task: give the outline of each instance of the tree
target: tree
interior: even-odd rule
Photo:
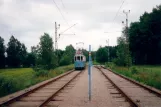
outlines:
[[[129,31],[130,51],[131,50],[132,55],[133,63],[138,64],[161,64],[161,28],[161,5],[154,8],[153,9],[151,13],[149,13],[145,12],[141,17],[140,15],[140,20],[137,22],[135,22],[131,23]]]
[[[72,63],[74,62],[75,49],[74,48],[72,45],[68,45],[70,46],[66,46],[65,51],[65,53],[63,54],[65,54],[70,58],[69,62]]]
[[[56,54],[58,62],[58,65],[60,65],[60,61],[63,56],[64,52],[63,50],[57,49],[57,51],[56,49],[54,53]]]
[[[21,65],[26,66],[28,65],[25,65],[26,63],[27,54],[27,50],[26,46],[22,43],[20,49],[19,56],[20,54],[20,61]]]
[[[70,60],[71,60],[69,56],[65,54],[64,54],[61,59],[60,62],[60,66],[67,65],[71,64]]]
[[[11,67],[16,67],[25,66],[26,59],[27,55],[27,49],[25,45],[19,41],[13,36],[11,36],[9,43],[8,41],[8,46],[6,52],[7,50],[7,54],[8,58],[7,57],[7,62],[10,68]]]
[[[50,34],[45,33],[43,34],[45,35],[41,36],[39,45],[40,45],[39,49],[40,53],[40,63],[44,68],[49,70],[50,69],[55,67],[56,65],[53,60],[55,60],[54,57],[53,43],[52,38],[48,35]]]
[[[0,68],[4,68],[5,66],[5,54],[4,56],[5,51],[4,40],[1,36],[0,39]]]
[[[102,63],[104,63],[108,61],[108,51],[106,47],[101,47],[97,50],[96,55],[96,61]]]
[[[20,65],[20,57],[21,43],[15,38],[13,37],[15,36],[11,36],[10,41],[8,43],[7,52],[8,58],[7,62],[9,67],[19,67]]]
[[[36,56],[31,52],[32,53],[28,53],[26,57],[25,64],[25,66],[29,67],[37,65],[36,64]]]
[[[117,41],[118,42],[118,46],[116,54],[117,54],[117,59],[116,57],[115,63],[120,66],[126,66],[127,62],[127,56],[125,55],[127,55],[126,51],[127,53],[126,48],[126,42],[125,44],[126,41],[124,37],[119,37]]]

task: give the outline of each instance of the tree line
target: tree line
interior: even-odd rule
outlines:
[[[54,68],[58,66],[67,65],[73,63],[74,59],[75,50],[73,46],[72,45],[66,46],[65,50],[54,50],[53,43],[53,41],[49,34],[45,33],[40,37],[40,41],[38,45],[37,43],[37,46],[32,46],[31,48],[31,52],[28,52],[26,47],[24,43],[22,43],[12,35],[9,40],[8,44],[5,46],[4,44],[4,40],[1,36],[0,39],[0,68],[4,68],[7,67],[11,68],[26,67],[32,67],[36,66],[40,67],[44,69],[50,69]]]
[[[133,63],[136,64],[161,64],[161,4],[160,6],[156,6],[156,8],[153,8],[151,13],[146,12],[141,16],[138,22],[132,22],[129,28],[129,35],[130,49]]]
[[[142,65],[146,64],[151,65],[157,65],[161,64],[161,5],[159,6],[157,6],[151,10],[153,11],[149,13],[147,12],[146,12],[142,15],[140,17],[139,21],[133,22],[131,23],[129,27],[125,27],[122,32],[122,34],[117,40],[118,45],[114,47],[111,47],[111,48],[113,51],[110,50],[110,47],[102,47],[99,48],[96,53],[96,58],[98,62],[109,62],[107,61],[113,62],[118,65],[121,66],[130,66],[133,64],[138,65]],[[108,61],[108,48],[109,48],[110,52],[109,50],[110,59]]]

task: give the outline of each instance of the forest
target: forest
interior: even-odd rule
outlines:
[[[159,6],[157,6],[151,10],[153,11],[149,13],[147,12],[143,13],[143,15],[141,15],[139,21],[135,22],[132,22],[128,28],[125,28],[123,29],[121,37],[119,37],[117,41],[118,45],[113,47],[109,46],[111,47],[100,47],[97,51],[96,56],[97,61],[102,63],[107,62],[113,62],[118,65],[123,66],[138,65],[160,65],[161,63],[161,5]],[[109,61],[108,60],[107,56],[108,54],[108,48],[109,48]]]

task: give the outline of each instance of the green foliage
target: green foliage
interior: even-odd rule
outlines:
[[[34,68],[35,73],[36,71],[35,76],[40,77],[38,76],[42,76],[43,77],[48,76],[49,71],[42,69],[38,68]]]
[[[36,62],[36,56],[32,53],[28,53],[26,59],[25,64],[27,67],[31,67],[35,66]]]
[[[156,88],[161,90],[161,70],[160,72],[161,66],[136,66],[130,67],[132,68],[128,70],[128,69],[124,67],[119,67],[117,66],[113,68],[113,71],[126,76],[131,78],[137,81],[142,83]]]
[[[136,67],[132,67],[131,69],[131,73],[134,74],[138,74],[138,69]]]
[[[72,45],[66,46],[66,48],[64,52],[62,52],[62,54],[61,54],[62,56],[59,56],[60,60],[59,64],[60,66],[63,66],[63,65],[69,65],[69,64],[72,64],[74,61],[75,50],[74,47]],[[62,54],[63,54],[63,55]]]
[[[128,67],[132,65],[131,57],[130,54],[127,41],[125,37],[124,36],[120,36],[122,37],[119,37],[117,41],[118,43],[117,50],[117,54],[116,52],[117,56],[117,57],[114,61],[116,65],[121,66],[127,66]]]
[[[102,63],[109,62],[116,58],[116,53],[117,47],[115,46],[106,46],[104,47],[100,47],[96,52],[92,52],[93,60],[96,59],[97,62]]]
[[[0,68],[4,68],[5,66],[5,57],[4,55],[5,51],[4,40],[1,36],[0,39]]]
[[[96,61],[102,63],[104,63],[108,61],[108,51],[106,47],[101,47],[97,50],[96,55]]]
[[[33,77],[34,71],[32,69],[28,68],[21,68],[17,69],[4,69],[0,70],[0,96],[3,96],[14,92],[25,88],[29,86],[31,84],[32,84]]]
[[[21,90],[30,86],[38,83],[48,79],[52,78],[65,72],[73,69],[74,67],[74,65],[67,65],[69,66],[65,66],[59,67],[49,71],[45,70],[41,70],[43,69],[40,67],[35,67],[34,70],[31,68],[25,68],[9,69],[0,69],[0,97],[4,96],[8,94],[10,94],[17,91]],[[34,71],[35,69],[36,71],[36,72]]]
[[[54,53],[56,54],[57,58],[58,62],[57,60],[58,63],[56,64],[60,65],[60,61],[63,56],[64,52],[63,50],[57,49],[57,51],[56,49]]]
[[[70,57],[68,55],[64,54],[61,59],[60,62],[60,66],[67,65],[71,64],[72,63]]]
[[[111,62],[106,62],[105,65],[105,67],[112,69],[116,66],[115,63]]]
[[[161,25],[161,5],[154,8],[153,8],[152,12],[149,13],[145,12],[141,17],[140,15],[140,20],[137,22],[135,22],[131,23],[129,30],[129,36],[130,48],[132,55],[133,63],[136,64],[160,64],[161,62],[161,56],[160,52],[161,48],[161,31],[160,33]]]
[[[94,64],[92,65],[99,65],[101,64],[95,61],[91,62]]]
[[[24,44],[19,41],[13,36],[11,36],[9,43],[8,41],[8,46],[6,52],[7,50],[7,57],[8,55],[7,62],[8,66],[11,67],[16,67],[25,66],[25,63],[27,54],[27,50]]]
[[[70,59],[70,61],[68,61],[73,63],[74,61],[75,50],[73,46],[71,45],[67,46],[66,46],[64,54],[66,54]]]
[[[56,61],[53,60],[55,60],[55,56],[53,48],[53,43],[52,38],[48,35],[50,34],[45,33],[43,34],[45,35],[41,36],[40,41],[39,45],[40,43],[40,45],[38,49],[39,52],[38,57],[38,65],[44,66],[43,67],[43,68],[48,70],[52,68],[55,68],[57,64],[52,63]]]

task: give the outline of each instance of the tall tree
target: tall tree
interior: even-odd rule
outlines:
[[[75,50],[73,46],[71,45],[67,46],[66,46],[65,50],[60,60],[60,65],[68,65],[73,63],[74,61]]]
[[[7,52],[8,58],[7,62],[10,68],[11,67],[19,67],[21,62],[20,63],[20,58],[21,44],[14,36],[11,36],[10,41],[8,43]]]
[[[4,68],[5,66],[5,54],[4,56],[5,51],[4,40],[1,36],[0,39],[0,68]]]
[[[73,46],[71,45],[67,46],[66,45],[65,52],[65,53],[68,57],[69,55],[70,61],[70,63],[73,63],[74,61],[75,50]]]
[[[25,64],[25,66],[29,67],[37,65],[36,64],[36,56],[31,52],[32,53],[28,53],[26,57]]]
[[[45,35],[41,36],[39,45],[41,46],[39,47],[40,55],[41,65],[43,65],[45,69],[50,69],[55,67],[56,65],[54,63],[55,58],[54,57],[53,43],[52,38],[48,35],[50,34],[45,33],[43,34]]]
[[[126,43],[126,39],[123,37],[119,37],[117,41],[118,43],[117,53],[115,54],[117,54],[117,58],[115,63],[120,66],[126,66],[127,62],[127,58],[126,54],[127,56],[126,45],[127,47]]]
[[[109,61],[108,60],[108,51],[106,47],[101,47],[97,50],[96,55],[96,61],[102,63]]]
[[[26,64],[27,53],[27,49],[25,45],[23,43],[21,44],[20,53],[19,51],[21,65],[26,66],[25,64]]]
[[[151,13],[149,13],[145,12],[141,17],[140,15],[140,20],[137,22],[135,22],[131,23],[129,31],[130,49],[132,53],[133,63],[138,64],[161,64],[161,28],[161,5],[154,8],[153,9]]]

